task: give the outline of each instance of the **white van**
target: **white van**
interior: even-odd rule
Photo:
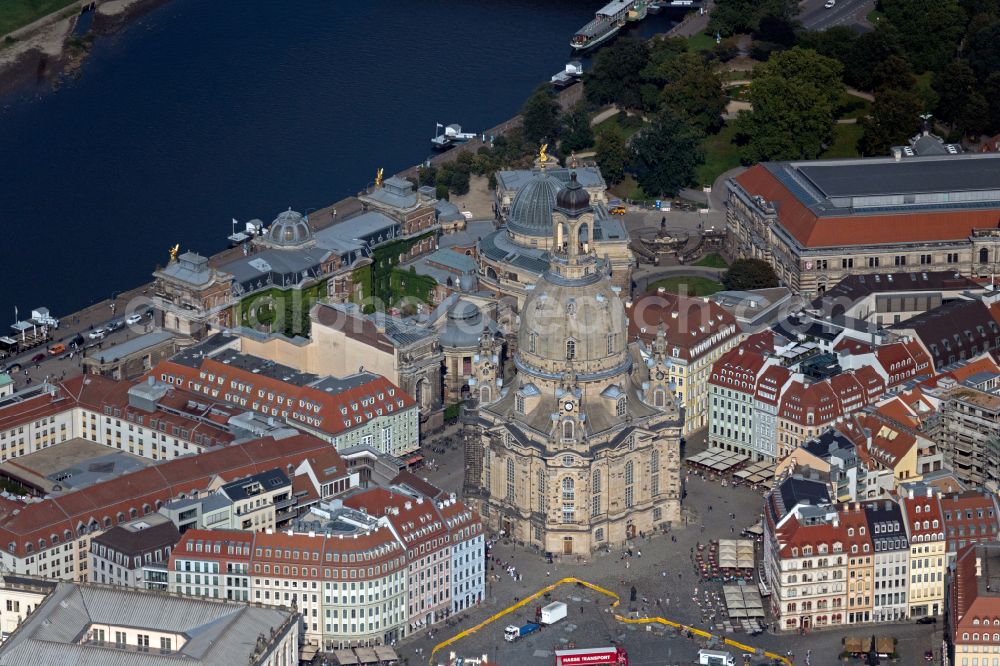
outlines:
[[[713,650],[703,649],[698,652],[698,664],[701,666],[736,666],[734,657],[729,652]]]

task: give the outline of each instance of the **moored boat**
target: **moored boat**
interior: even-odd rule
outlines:
[[[570,44],[573,49],[580,51],[590,49],[608,40],[616,34],[626,22],[629,10],[633,7],[634,0],[613,0],[596,12],[595,18],[574,34]]]

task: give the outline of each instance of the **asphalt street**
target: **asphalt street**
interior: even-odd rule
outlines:
[[[856,26],[871,29],[866,19],[867,15],[874,9],[875,0],[837,0],[834,7],[827,9],[824,5],[826,0],[806,0],[800,4],[798,20],[806,28],[810,30],[821,30],[835,26]]]

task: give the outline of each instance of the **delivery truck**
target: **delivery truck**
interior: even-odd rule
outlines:
[[[729,652],[705,649],[701,649],[698,654],[698,664],[701,666],[735,666],[735,659]]]
[[[504,631],[504,639],[508,642],[513,642],[524,636],[537,631],[541,629],[540,625],[536,623],[530,622],[519,627],[514,625],[508,625]]]
[[[551,625],[567,617],[567,605],[563,602],[556,601],[545,606],[541,609],[540,618],[540,623],[544,625]]]
[[[595,665],[628,666],[628,654],[622,646],[609,646],[607,647],[563,650],[555,650],[555,666],[591,666]]]

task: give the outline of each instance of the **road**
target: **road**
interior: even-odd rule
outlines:
[[[874,8],[875,0],[837,0],[835,7],[828,9],[824,7],[825,0],[806,0],[800,4],[799,20],[806,29],[813,30],[821,30],[835,26],[859,26],[867,29],[871,27],[865,18]]]

